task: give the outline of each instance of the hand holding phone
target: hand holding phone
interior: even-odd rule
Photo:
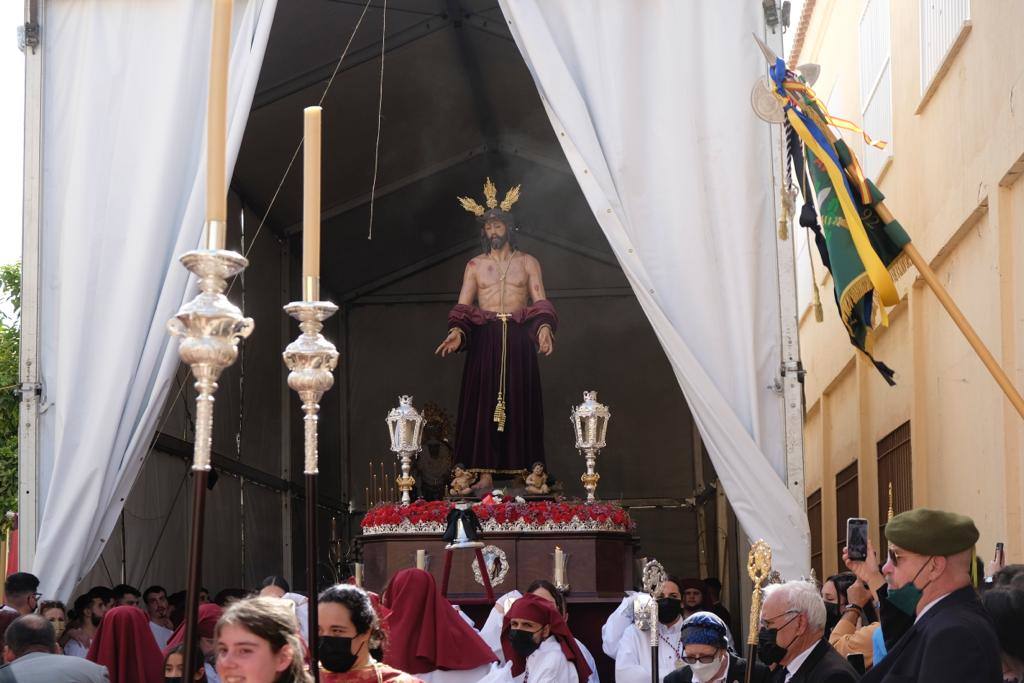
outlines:
[[[857,561],[862,561],[866,559],[867,555],[868,520],[864,518],[849,518],[847,521],[847,553],[850,560]]]

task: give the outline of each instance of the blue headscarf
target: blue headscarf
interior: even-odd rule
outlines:
[[[683,621],[681,629],[681,642],[683,646],[693,644],[709,645],[719,648],[727,649],[727,628],[724,622],[716,615],[710,612],[703,611],[695,613]]]

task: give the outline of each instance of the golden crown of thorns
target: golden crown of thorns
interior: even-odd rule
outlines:
[[[488,176],[483,187],[486,207],[482,206],[471,197],[457,197],[458,201],[465,210],[479,217],[484,215],[488,209],[500,208],[500,210],[507,213],[519,198],[521,185],[516,185],[507,191],[504,198],[499,204],[497,200],[498,189]]]

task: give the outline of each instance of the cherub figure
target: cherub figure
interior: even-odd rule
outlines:
[[[457,463],[452,470],[453,478],[450,484],[449,489],[450,495],[462,496],[471,495],[473,491],[471,487],[476,478],[473,472],[468,471],[462,463]]]
[[[538,461],[533,463],[531,467],[531,472],[525,479],[526,489],[527,493],[538,495],[544,495],[549,493],[550,489],[547,483],[548,475],[544,464]]]

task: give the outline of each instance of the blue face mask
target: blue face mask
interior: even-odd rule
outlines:
[[[934,558],[931,557],[926,561],[911,580],[903,586],[897,589],[890,589],[887,594],[888,601],[895,607],[905,614],[910,616],[914,616],[919,602],[923,594],[923,589],[927,588],[928,584],[921,588],[918,588],[915,583],[916,579]]]

